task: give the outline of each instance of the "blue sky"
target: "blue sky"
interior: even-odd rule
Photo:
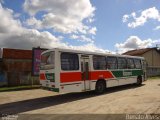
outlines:
[[[81,0],[77,1],[73,0],[46,0],[45,2],[42,0],[13,0],[1,0],[0,18],[3,18],[0,24],[0,29],[1,47],[8,47],[28,49],[40,45],[48,48],[59,47],[95,51],[100,51],[104,52],[108,51],[113,52],[117,52],[121,53],[129,50],[150,47],[154,47],[160,43],[160,1],[158,0],[100,0],[102,1],[94,0]]]
[[[132,13],[133,12],[143,11],[144,10],[149,8],[156,7],[159,11],[160,7],[160,1],[156,0],[150,0],[146,1],[142,0],[104,0],[101,2],[100,2],[96,0],[92,0],[93,4],[95,5],[97,9],[95,15],[96,13],[96,17],[97,21],[96,20],[95,24],[98,30],[96,36],[97,40],[101,40],[102,44],[101,44],[103,48],[107,47],[108,49],[115,50],[114,45],[117,43],[122,43],[130,36],[137,36],[143,40],[150,38],[153,39],[158,39],[160,38],[160,34],[158,34],[160,31],[156,31],[152,30],[157,26],[160,25],[160,22],[152,21],[152,20],[144,24],[145,25],[132,29],[134,28],[129,28],[126,24],[122,22],[123,15]]]

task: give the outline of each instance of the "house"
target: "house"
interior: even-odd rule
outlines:
[[[32,77],[31,73],[32,71],[32,50],[24,50],[18,49],[2,48],[0,54],[1,52],[0,65],[0,85],[6,85],[11,86],[22,85],[31,84],[33,79],[35,79],[34,81],[37,85],[39,82],[38,77]]]
[[[122,54],[124,55],[139,56],[144,57],[146,59],[147,65],[147,72],[148,76],[155,76],[160,75],[160,49],[159,49],[156,47],[153,48],[149,48],[139,49],[128,51]]]

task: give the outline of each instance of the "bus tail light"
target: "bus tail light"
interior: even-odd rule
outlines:
[[[42,73],[40,75],[40,80],[45,80],[46,78],[45,79],[45,75],[46,74]]]

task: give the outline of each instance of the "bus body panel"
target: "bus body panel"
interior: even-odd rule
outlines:
[[[40,83],[42,86],[42,87],[46,89],[46,88],[53,89],[51,90],[59,92],[59,89],[57,88],[59,88],[57,84],[55,83],[57,83],[56,80],[55,72],[54,71],[56,70],[51,69],[49,70],[40,70]]]
[[[40,82],[42,86],[42,87],[47,88],[50,90],[62,93],[75,92],[79,92],[86,91],[95,90],[96,84],[98,80],[105,80],[106,84],[106,87],[111,87],[129,84],[137,83],[137,78],[138,76],[142,76],[142,81],[146,80],[145,73],[145,68],[141,69],[112,69],[98,70],[94,69],[93,56],[100,55],[98,54],[90,54],[72,51],[68,51],[61,49],[55,49],[53,50],[49,50],[42,53],[42,55],[48,52],[54,51],[55,55],[54,59],[55,63],[55,65],[54,69],[52,69],[40,70]],[[78,64],[79,68],[75,70],[68,70],[68,68],[64,66],[62,68],[62,63],[60,62],[64,62],[66,65],[71,61],[67,60],[67,53],[70,53],[69,59],[72,59],[72,54],[77,54],[78,58]],[[117,57],[122,57],[126,58],[125,56],[117,55],[101,55],[106,57],[111,56]],[[143,58],[137,57],[132,57],[128,56],[126,57],[135,59],[134,58],[143,60]],[[64,55],[63,61],[61,57],[63,56]],[[71,66],[74,67],[76,66]]]
[[[40,80],[40,84],[42,85],[42,88],[50,90],[57,92],[60,92],[59,85],[60,87],[59,81],[60,77],[59,76],[59,67],[60,63],[59,61],[59,57],[56,57],[55,56],[59,56],[58,55],[58,54],[57,50],[53,51],[48,51],[50,52],[54,52],[54,56],[55,55],[54,58],[52,59],[55,61],[57,61],[53,64],[57,63],[56,64],[54,67],[54,69],[43,69],[40,67],[41,68],[40,71],[40,78],[39,76]],[[47,50],[46,52],[43,53],[46,54],[47,54]],[[42,57],[41,58],[42,60]]]
[[[107,80],[106,88],[107,86],[107,88],[112,87],[118,86],[119,85],[119,81],[117,79],[113,79],[111,80]]]
[[[83,84],[82,80],[81,82],[76,82],[62,83],[60,86],[60,92],[63,93],[76,92],[82,92],[84,87]]]

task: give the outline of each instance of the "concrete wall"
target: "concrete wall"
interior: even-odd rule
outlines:
[[[147,67],[147,75],[148,77],[155,76],[160,76],[160,68],[158,67]]]
[[[142,57],[144,57],[146,60],[148,64],[147,71],[147,75],[148,77],[153,76],[160,76],[160,53],[159,53],[154,49],[151,50],[143,54]]]
[[[154,49],[152,50],[151,50],[147,52],[142,55],[146,60],[148,64],[149,67],[160,67],[160,54]]]

